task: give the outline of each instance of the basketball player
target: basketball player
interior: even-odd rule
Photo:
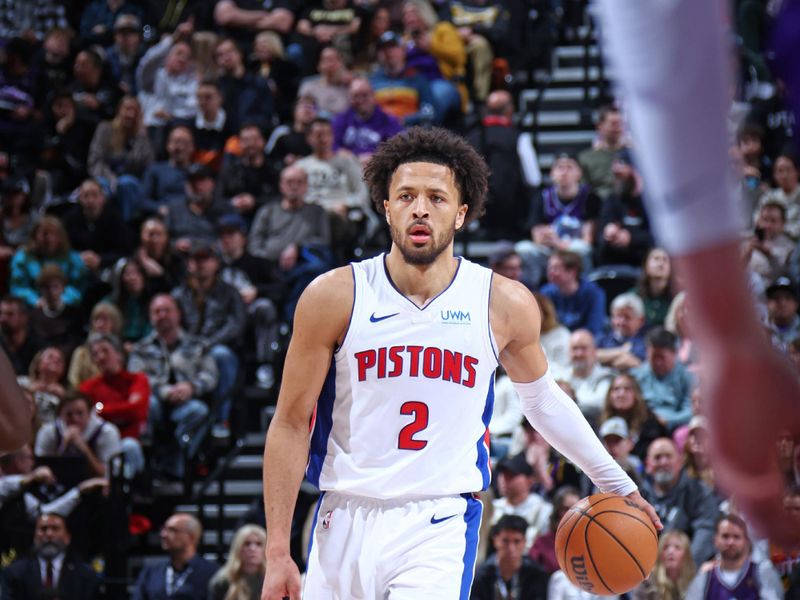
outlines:
[[[690,0],[654,0],[640,3],[627,0],[601,0],[599,4],[609,60],[616,68],[618,82],[639,150],[637,156],[647,182],[647,207],[660,244],[673,255],[685,281],[692,308],[691,315],[704,363],[704,389],[708,396],[715,470],[720,484],[734,494],[737,503],[765,534],[784,543],[797,544],[800,539],[800,522],[782,511],[782,479],[776,460],[775,444],[782,431],[800,436],[800,385],[789,367],[771,347],[756,314],[739,255],[740,214],[728,166],[726,118],[730,101],[730,57],[725,47],[722,23],[725,2]],[[777,20],[782,46],[777,48],[780,64],[790,68],[783,75],[795,95],[795,110],[800,109],[800,35],[796,34],[800,21],[789,12],[800,13],[800,0],[785,0],[784,21]]]
[[[487,165],[466,141],[442,129],[414,128],[383,143],[364,171],[373,198],[391,227],[391,252],[327,273],[311,283],[299,301],[275,416],[268,431],[263,464],[267,527],[267,570],[262,600],[300,599],[300,575],[288,552],[293,507],[303,473],[323,491],[314,525],[305,584],[305,598],[467,599],[473,575],[482,505],[471,494],[488,487],[490,479],[487,425],[492,414],[494,372],[500,361],[514,383],[527,418],[555,448],[579,466],[601,490],[628,496],[662,528],[654,509],[642,499],[634,484],[605,450],[575,404],[554,382],[539,341],[540,315],[534,298],[523,285],[453,255],[453,234],[482,211],[487,187]],[[317,405],[311,436],[308,425]]]
[[[31,429],[31,420],[30,407],[24,395],[16,382],[16,376],[4,350],[0,350],[0,382],[4,382],[0,388],[0,454],[15,451],[30,441]]]

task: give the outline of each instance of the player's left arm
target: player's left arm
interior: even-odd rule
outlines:
[[[539,337],[541,319],[538,307],[531,293],[523,285],[500,276],[493,277],[490,322],[498,346],[500,361],[511,379],[520,398],[523,412],[532,425],[558,451],[585,472],[600,490],[630,497],[648,514],[658,529],[663,527],[654,509],[640,495],[635,484],[607,452],[576,404],[557,384],[548,369],[547,361],[541,346]]]

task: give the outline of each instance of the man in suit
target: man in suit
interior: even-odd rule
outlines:
[[[0,596],[5,600],[21,600],[44,597],[48,593],[63,600],[92,600],[98,597],[100,580],[97,574],[86,564],[73,560],[66,553],[71,538],[64,517],[54,513],[44,513],[37,519],[34,537],[34,556],[19,559],[2,572],[0,579]]]
[[[188,514],[176,513],[169,518],[161,529],[161,547],[169,555],[145,566],[140,573],[133,595],[133,600],[206,600],[210,580],[219,567],[197,554],[197,547],[202,535],[202,526],[196,518]]]

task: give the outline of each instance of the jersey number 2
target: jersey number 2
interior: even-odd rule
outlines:
[[[398,448],[405,450],[422,450],[428,443],[424,440],[414,439],[414,435],[427,428],[429,415],[428,407],[424,402],[410,401],[404,403],[400,409],[401,415],[414,415],[414,420],[400,430],[398,441]]]

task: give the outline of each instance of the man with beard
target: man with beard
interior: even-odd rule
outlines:
[[[729,514],[721,517],[716,525],[714,545],[718,553],[712,569],[701,569],[689,586],[686,596],[686,600],[712,600],[734,598],[758,598],[762,600],[782,600],[784,596],[783,586],[779,575],[771,563],[767,560],[756,562],[752,560],[752,547],[746,524],[742,518],[734,514]]]
[[[91,600],[99,596],[99,578],[89,565],[74,560],[66,554],[71,539],[64,517],[54,513],[44,513],[37,520],[34,538],[34,556],[20,559],[4,570],[0,579],[0,595],[6,600],[19,600],[44,597],[46,591],[63,600]]]
[[[661,517],[667,529],[678,529],[688,534],[692,540],[691,551],[696,564],[700,565],[713,556],[713,528],[719,513],[716,501],[710,489],[700,480],[691,478],[681,469],[682,462],[675,443],[669,438],[663,437],[653,441],[648,448],[645,463],[646,477],[642,487],[643,493],[655,507]]]
[[[261,600],[300,599],[300,575],[289,551],[294,504],[303,474],[324,492],[317,509],[305,582],[305,597],[321,598],[350,597],[354,589],[366,597],[449,599],[468,596],[474,570],[482,508],[474,493],[488,488],[491,478],[486,440],[493,393],[494,375],[500,361],[515,385],[525,415],[550,444],[585,471],[600,489],[625,495],[645,509],[657,528],[662,527],[652,507],[641,498],[634,484],[606,452],[574,402],[555,384],[539,341],[540,317],[534,298],[525,287],[453,254],[454,233],[482,213],[487,191],[488,167],[470,144],[446,130],[414,128],[383,143],[364,170],[373,200],[391,229],[392,247],[387,253],[324,274],[309,285],[299,300],[276,411],[267,435],[264,464],[265,510],[269,528],[266,551],[267,569]]]

